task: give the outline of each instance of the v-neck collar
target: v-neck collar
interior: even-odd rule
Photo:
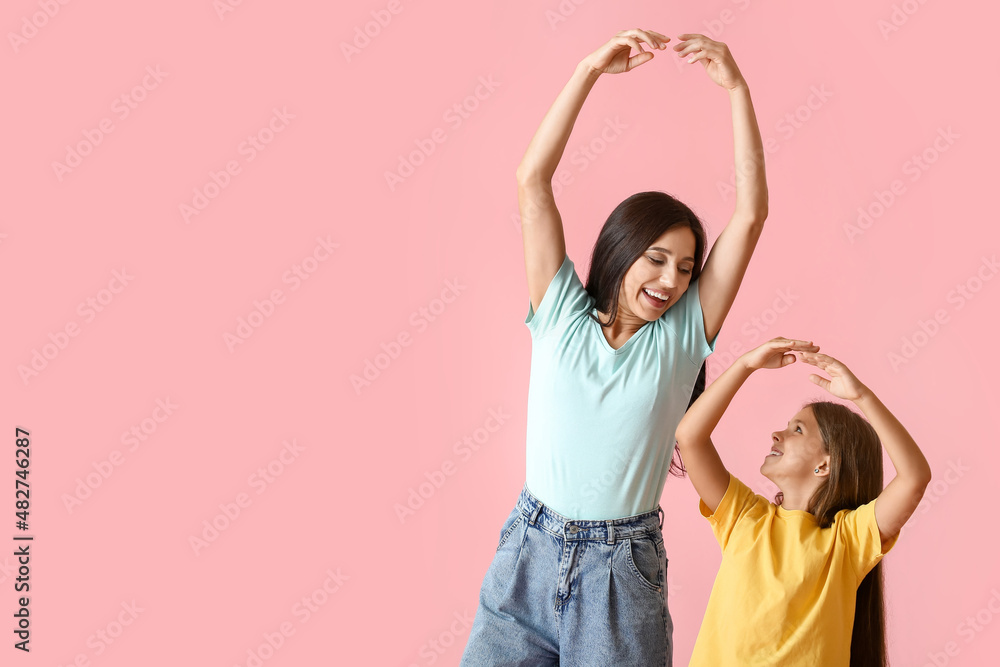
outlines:
[[[631,336],[620,348],[616,349],[611,346],[607,339],[600,323],[593,318],[588,316],[588,318],[593,324],[597,328],[597,332],[604,349],[608,352],[616,355],[625,353],[633,344],[636,339],[655,321],[648,321],[644,324],[635,332]],[[596,306],[591,309],[591,314],[597,310]]]

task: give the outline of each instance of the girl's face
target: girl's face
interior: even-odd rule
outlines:
[[[659,237],[628,270],[624,278],[619,296],[619,306],[634,315],[648,321],[656,320],[669,308],[674,305],[688,288],[695,263],[695,235],[689,227],[677,224]]]
[[[799,411],[783,430],[772,432],[771,449],[760,468],[761,473],[781,488],[812,480],[821,481],[829,474],[829,455],[824,451],[819,428],[811,407],[807,406]]]

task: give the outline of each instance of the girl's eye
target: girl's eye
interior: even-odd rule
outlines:
[[[652,258],[647,258],[652,262],[655,264],[662,264],[664,263],[663,260],[654,259]]]
[[[796,431],[801,433],[801,427],[797,426],[796,429]]]
[[[689,275],[693,272],[689,269],[682,269],[681,272],[682,273]]]

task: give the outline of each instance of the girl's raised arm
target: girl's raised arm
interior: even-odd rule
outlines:
[[[613,74],[629,71],[653,58],[653,53],[642,50],[641,41],[654,49],[664,49],[669,38],[656,32],[633,29],[622,31],[578,64],[571,78],[547,112],[529,145],[516,172],[529,296],[533,309],[537,310],[548,286],[562,264],[566,251],[562,220],[555,205],[551,181],[565,148],[582,105],[597,79],[603,73]],[[637,56],[628,56],[632,48],[636,48]]]
[[[736,179],[736,198],[734,214],[713,245],[700,278],[700,297],[707,341],[712,341],[718,333],[734,301],[768,214],[768,198],[762,142],[748,87],[726,44],[714,41],[700,34],[681,34],[681,41],[673,47],[681,58],[689,55],[688,62],[701,62],[710,78],[729,92],[732,109]]]
[[[931,478],[930,466],[916,443],[898,420],[869,388],[859,381],[844,364],[827,355],[812,353],[802,353],[802,360],[816,366],[830,375],[830,380],[814,374],[809,376],[811,380],[839,398],[852,401],[861,411],[875,430],[896,470],[896,475],[877,498],[874,509],[882,543],[898,534],[901,528],[916,509]]]
[[[709,437],[738,390],[754,370],[765,368],[779,368],[795,362],[793,351],[814,352],[820,349],[809,341],[792,340],[784,338],[775,338],[747,352],[734,362],[732,366],[722,373],[687,410],[676,429],[675,438],[682,455],[687,473],[700,497],[713,514],[726,493],[729,483],[729,474]]]

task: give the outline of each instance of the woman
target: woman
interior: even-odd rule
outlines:
[[[502,527],[496,554],[486,574],[462,665],[593,664],[672,665],[672,625],[666,601],[666,558],[658,503],[670,465],[676,428],[736,295],[768,212],[761,140],[747,85],[725,44],[697,34],[683,34],[673,49],[690,63],[700,62],[711,79],[729,92],[733,116],[737,186],[735,212],[704,262],[706,237],[700,220],[686,205],[661,192],[642,192],[628,198],[610,214],[595,245],[586,289],[581,284],[566,250],[561,218],[554,204],[551,181],[586,96],[601,74],[625,73],[652,59],[671,39],[652,30],[624,30],[581,61],[543,120],[516,171],[530,302],[526,321],[533,343],[528,403],[526,481],[515,506]]]

